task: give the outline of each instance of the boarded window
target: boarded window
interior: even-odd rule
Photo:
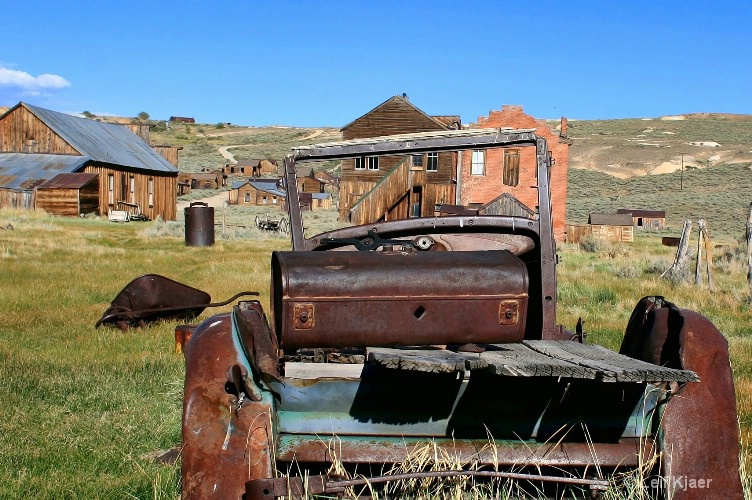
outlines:
[[[475,150],[472,152],[471,173],[473,175],[485,175],[485,150]]]
[[[379,170],[379,158],[377,157],[367,157],[367,169],[370,170]]]
[[[438,171],[438,153],[427,153],[427,159],[426,172],[434,172]]]
[[[502,182],[506,185],[511,186],[517,186],[519,183],[519,167],[520,159],[519,150],[505,150],[504,155],[504,165]]]

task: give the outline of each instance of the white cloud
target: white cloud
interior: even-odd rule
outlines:
[[[70,87],[71,83],[59,75],[49,74],[42,74],[35,77],[26,72],[12,69],[6,67],[0,66],[0,87],[13,87],[18,88],[32,95],[37,95],[42,91],[57,90]]]

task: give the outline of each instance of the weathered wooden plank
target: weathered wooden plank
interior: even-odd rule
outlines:
[[[441,349],[401,349],[379,348],[367,348],[367,361],[386,368],[435,373],[445,373],[485,368],[488,364],[478,354],[454,352]]]
[[[567,360],[560,360],[543,353],[538,352],[523,344],[499,344],[494,346],[494,350],[483,352],[480,357],[488,363],[487,370],[498,375],[525,377],[558,377],[588,379],[597,379],[598,371],[590,367],[578,365]]]
[[[497,375],[519,377],[556,377],[599,380],[606,382],[687,382],[700,380],[693,372],[662,367],[624,356],[600,346],[567,341],[526,341],[520,344],[497,344],[480,354],[456,352],[439,349],[406,349],[368,348],[367,361],[386,368],[435,373],[443,373],[468,370],[484,370]]]
[[[569,341],[545,341],[527,341],[523,344],[535,351],[553,358],[596,370],[598,374],[597,379],[605,381],[632,382],[661,382],[674,381],[681,382],[698,381],[699,379],[693,372],[685,370],[679,370],[663,367],[624,356],[600,346]]]

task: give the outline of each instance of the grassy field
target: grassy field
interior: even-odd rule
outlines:
[[[239,291],[258,290],[263,304],[268,304],[269,252],[290,247],[287,238],[250,231],[238,239],[217,238],[217,244],[208,248],[185,247],[179,225],[165,232],[158,222],[117,224],[101,220],[53,218],[38,214],[0,210],[0,228],[11,224],[14,230],[0,230],[0,301],[3,320],[0,324],[0,473],[0,498],[176,498],[179,494],[179,465],[156,465],[153,456],[179,444],[182,400],[183,359],[174,352],[174,321],[126,332],[108,328],[94,329],[94,324],[115,296],[131,279],[145,273],[157,273],[207,291],[216,300],[222,300]],[[657,278],[672,260],[672,249],[661,246],[657,235],[646,235],[630,246],[602,245],[591,252],[572,245],[561,245],[562,262],[559,269],[559,321],[571,329],[582,316],[589,341],[617,349],[633,306],[642,295],[661,294],[682,307],[696,309],[709,317],[729,338],[736,381],[741,426],[746,444],[752,430],[752,339],[749,326],[750,304],[741,249],[716,262],[716,291]]]

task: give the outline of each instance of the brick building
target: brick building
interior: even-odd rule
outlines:
[[[532,210],[536,210],[538,195],[536,190],[530,186],[536,186],[536,151],[532,147],[469,151],[463,151],[460,171],[458,175],[458,204],[478,208],[493,200],[503,193],[509,193]],[[509,127],[517,129],[535,129],[538,136],[546,139],[554,164],[551,170],[551,194],[553,229],[556,241],[564,241],[568,166],[568,152],[571,140],[567,138],[566,118],[562,118],[560,131],[554,131],[543,121],[524,113],[522,106],[504,105],[500,111],[491,111],[488,117],[481,117],[470,128],[490,128]]]

